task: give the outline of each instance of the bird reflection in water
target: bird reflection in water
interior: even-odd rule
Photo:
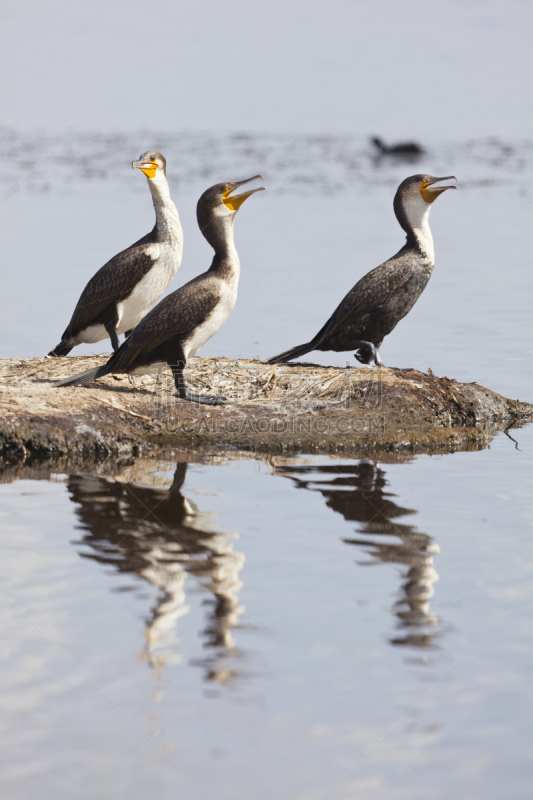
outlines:
[[[203,632],[205,646],[210,654],[199,663],[205,667],[207,680],[223,683],[237,675],[231,666],[238,654],[231,634],[243,610],[238,601],[238,592],[242,585],[238,575],[244,563],[244,554],[234,551],[232,541],[237,535],[213,530],[212,519],[181,493],[187,470],[187,463],[178,463],[170,489],[143,486],[97,476],[74,475],[69,478],[68,487],[72,501],[78,505],[77,512],[84,533],[80,543],[90,548],[83,556],[111,566],[119,572],[138,576],[158,589],[158,597],[146,623],[145,657],[150,665],[160,672],[168,664],[180,662],[179,641],[176,636],[177,621],[191,610],[186,601],[185,582],[188,575],[193,575],[204,589],[212,594],[207,625]]]
[[[344,539],[345,543],[360,546],[376,560],[363,564],[374,564],[379,562],[403,564],[408,566],[394,609],[401,632],[389,640],[395,645],[408,645],[419,648],[430,647],[434,642],[438,618],[430,611],[430,602],[438,576],[433,564],[434,555],[441,551],[433,538],[416,530],[416,526],[399,523],[397,519],[417,513],[412,509],[403,508],[394,502],[395,495],[386,491],[386,473],[374,463],[363,461],[353,464],[299,466],[285,466],[277,471],[292,479],[299,487],[319,491],[325,499],[327,506],[344,517],[349,522],[361,523],[360,533],[357,538]],[[399,542],[381,542],[380,537],[398,537]]]

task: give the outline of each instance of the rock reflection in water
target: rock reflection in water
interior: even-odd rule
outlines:
[[[141,486],[98,476],[74,475],[69,478],[68,487],[72,501],[78,505],[77,512],[84,535],[79,543],[91,548],[83,556],[114,567],[119,572],[137,575],[158,589],[159,596],[147,621],[145,653],[148,663],[156,669],[181,661],[176,634],[177,621],[191,609],[186,603],[185,582],[188,574],[194,575],[213,596],[207,625],[203,633],[205,646],[211,653],[201,663],[207,668],[207,679],[222,683],[236,675],[231,665],[237,653],[231,634],[243,609],[239,604],[237,594],[242,585],[238,575],[244,563],[244,555],[233,550],[232,540],[236,535],[212,530],[212,520],[183,495],[181,490],[186,476],[187,463],[178,463],[171,488]]]
[[[396,645],[408,645],[420,648],[428,647],[434,643],[435,631],[438,619],[430,610],[430,602],[438,576],[433,564],[434,555],[441,551],[432,537],[416,530],[415,526],[396,522],[400,518],[417,513],[414,509],[403,508],[393,501],[395,494],[385,491],[387,483],[385,470],[370,462],[363,461],[355,464],[300,466],[284,466],[279,472],[291,478],[299,487],[319,491],[326,500],[326,505],[349,521],[361,523],[360,537],[343,540],[348,544],[353,544],[365,548],[366,552],[382,562],[404,564],[408,566],[394,610],[402,632],[389,640]],[[400,538],[398,543],[380,542],[379,537],[392,536]],[[364,564],[376,564],[373,560]]]

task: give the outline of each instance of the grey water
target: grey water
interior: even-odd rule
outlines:
[[[12,798],[186,798],[375,799],[530,797],[533,730],[532,684],[532,486],[533,428],[512,431],[521,449],[501,433],[488,450],[380,462],[312,456],[228,461],[219,456],[189,463],[182,454],[167,462],[140,461],[124,468],[15,480],[6,472],[0,489],[2,586],[0,592],[2,796]]]
[[[158,464],[145,459],[119,468],[24,472],[5,467],[0,493],[2,795],[11,799],[175,798],[314,800],[453,798],[530,798],[532,773],[532,428],[501,431],[488,450],[378,461],[310,456],[228,461],[216,453],[200,462],[192,453]],[[481,383],[512,398],[533,399],[531,324],[533,285],[530,251],[532,144],[525,140],[424,141],[428,153],[417,162],[376,159],[364,136],[175,134],[149,135],[168,160],[170,185],[186,233],[183,265],[169,291],[207,268],[212,255],[196,229],[195,203],[211,183],[262,173],[268,190],[252,197],[239,212],[234,232],[243,270],[235,314],[201,354],[264,358],[312,336],[359,277],[398,250],[404,238],[391,209],[395,188],[406,175],[421,171],[457,176],[459,189],[439,197],[430,215],[436,250],[436,268],[424,295],[381,348],[385,363]],[[58,341],[86,279],[107,259],[151,228],[154,214],[144,178],[128,163],[148,146],[145,134],[80,133],[72,137],[6,129],[0,141],[4,180],[0,220],[4,265],[0,303],[0,356],[41,357]],[[352,354],[316,354],[314,361],[344,366]],[[106,342],[74,353],[107,352]]]

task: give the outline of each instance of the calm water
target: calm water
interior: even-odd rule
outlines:
[[[0,631],[2,665],[3,795],[12,799],[175,798],[315,800],[453,798],[530,798],[533,721],[531,689],[533,588],[532,489],[533,428],[514,431],[521,451],[501,433],[490,450],[392,463],[304,457],[267,462],[141,463],[112,474],[54,475],[48,480],[22,480],[0,486],[2,577]]]
[[[54,475],[48,480],[9,481],[0,486],[1,516],[2,795],[12,800],[143,799],[288,800],[524,799],[531,797],[532,726],[532,429],[512,431],[521,449],[500,433],[489,450],[387,463],[308,457],[272,461],[141,462],[113,474]],[[404,237],[391,212],[395,188],[403,178],[418,171],[458,175],[460,189],[437,200],[431,217],[437,255],[435,272],[422,298],[381,349],[384,362],[481,382],[514,399],[533,400],[531,325],[533,286],[530,246],[532,145],[526,141],[428,142],[428,156],[416,163],[375,162],[363,137],[215,136],[204,134],[110,136],[82,134],[68,138],[4,132],[0,154],[4,166],[0,216],[4,264],[0,302],[0,357],[43,355],[57,342],[85,282],[103,262],[151,228],[154,215],[144,178],[129,165],[146,147],[158,146],[168,158],[171,188],[184,225],[186,249],[173,289],[209,266],[212,253],[198,234],[194,213],[198,196],[211,183],[263,172],[269,190],[251,199],[238,214],[236,240],[242,263],[241,293],[234,315],[202,353],[264,358],[312,336],[358,277],[400,249]],[[314,354],[320,363],[345,364],[349,354]]]

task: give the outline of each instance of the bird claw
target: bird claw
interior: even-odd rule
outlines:
[[[378,349],[370,342],[363,344],[357,351],[354,356],[360,363],[366,366],[374,365],[380,367],[384,366],[381,360]]]
[[[359,350],[358,352],[354,353],[354,355],[355,359],[359,361],[361,364],[366,365],[370,365],[371,361],[368,357],[364,357]]]
[[[183,396],[176,392],[174,395],[185,401],[193,402],[212,406],[225,405],[228,403],[227,398],[217,396],[193,394],[188,392]]]

